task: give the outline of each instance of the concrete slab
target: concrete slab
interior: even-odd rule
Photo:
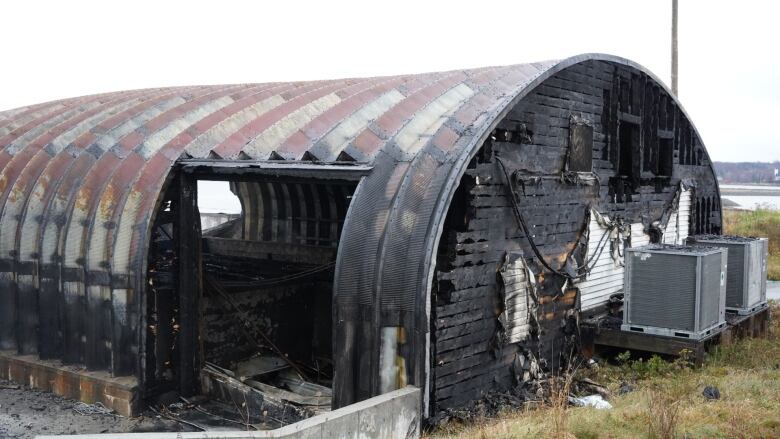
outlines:
[[[392,412],[389,407],[382,405],[367,408],[359,412],[359,438],[379,438],[390,437],[393,430],[394,418],[397,414]],[[388,405],[392,405],[391,401]]]
[[[334,416],[326,415],[323,420],[321,439],[337,439],[341,438],[350,439],[358,439],[359,418],[359,411]]]
[[[241,431],[221,432],[216,431],[176,433],[136,433],[96,435],[38,436],[37,439],[105,439],[109,438],[120,439],[248,439],[271,438],[294,439],[354,438],[367,439],[414,439],[420,437],[420,424],[419,413],[421,401],[420,389],[410,386],[405,388],[391,392],[292,424],[275,430],[245,432]]]
[[[393,413],[393,428],[388,437],[397,438],[418,438],[421,434],[421,418],[420,403],[414,394],[408,394],[400,398],[394,399],[386,409],[388,412]]]

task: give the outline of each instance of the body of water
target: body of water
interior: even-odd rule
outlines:
[[[738,204],[739,208],[750,210],[754,210],[758,208],[762,208],[774,210],[780,210],[780,196],[773,197],[771,196],[739,196],[723,195],[722,198],[730,200]]]
[[[780,194],[780,185],[764,185],[738,184],[720,184],[721,191],[735,191],[744,190],[753,192],[758,191],[764,191],[775,192]]]
[[[720,184],[721,197],[736,203],[738,208],[752,210],[759,208],[765,208],[775,210],[780,210],[780,186],[752,185],[746,185],[744,184],[736,185]],[[725,203],[724,206],[729,206]]]

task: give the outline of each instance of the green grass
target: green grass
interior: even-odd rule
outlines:
[[[587,439],[604,438],[661,438],[665,437],[706,438],[769,438],[780,437],[780,321],[774,320],[767,338],[744,339],[730,345],[718,347],[707,359],[702,368],[692,369],[683,361],[668,362],[655,357],[642,361],[631,359],[629,355],[621,355],[622,362],[615,365],[603,365],[597,369],[578,372],[612,389],[611,410],[598,410],[591,408],[567,408],[565,415],[565,429],[554,428],[561,423],[559,409],[555,407],[527,410],[508,410],[495,418],[485,419],[467,425],[457,424],[445,425],[428,434],[428,438],[487,438],[494,439],[513,438],[558,437]],[[708,385],[716,386],[721,394],[720,400],[708,401],[702,395],[703,388]],[[625,381],[632,383],[637,389],[620,397],[614,392]],[[676,431],[672,436],[663,431],[663,420]],[[772,303],[773,315],[780,315],[780,304]]]
[[[760,209],[755,211],[724,211],[724,233],[746,236],[760,236],[769,238],[768,278],[772,280],[780,280],[780,211],[764,210]]]

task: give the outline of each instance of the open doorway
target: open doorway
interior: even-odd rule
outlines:
[[[214,228],[218,227],[225,223],[236,220],[241,217],[242,209],[240,200],[231,189],[231,184],[229,181],[197,180],[197,201],[202,233],[206,235],[212,233]]]
[[[315,410],[329,409],[333,373],[332,360],[332,303],[334,269],[340,234],[354,188],[354,183],[283,181],[276,179],[259,179],[250,181],[229,181],[230,192],[239,199],[242,209],[239,216],[202,232],[203,297],[201,307],[204,368],[205,373],[222,372],[266,393],[278,389],[294,393],[308,387],[300,397],[317,396],[312,405]],[[199,180],[199,206],[204,197]],[[304,401],[291,394],[281,398]],[[222,199],[230,199],[227,193]]]
[[[162,202],[153,231],[156,244],[150,250],[150,284],[147,314],[154,329],[146,345],[154,364],[147,363],[147,375],[184,395],[196,393],[234,408],[240,416],[234,420],[275,428],[330,409],[333,372],[332,337],[332,308],[335,265],[343,224],[359,179],[354,176],[320,178],[310,172],[303,176],[256,173],[223,174],[216,170],[202,169],[177,177]],[[186,224],[193,216],[198,223]],[[161,276],[161,268],[170,274]],[[193,306],[191,296],[198,297]]]

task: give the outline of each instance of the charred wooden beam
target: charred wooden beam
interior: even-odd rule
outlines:
[[[199,303],[202,289],[200,224],[197,203],[197,181],[192,174],[181,173],[179,177],[178,220],[178,260],[179,282],[178,286],[179,308],[177,347],[179,351],[179,391],[184,396],[191,396],[197,392],[197,372],[201,364],[199,328]]]
[[[241,179],[255,180],[259,177],[283,178],[332,180],[357,181],[369,174],[373,167],[370,165],[345,162],[331,163],[307,162],[296,161],[288,163],[283,161],[235,160],[181,159],[176,164],[183,172],[194,175],[200,178],[232,180]]]

